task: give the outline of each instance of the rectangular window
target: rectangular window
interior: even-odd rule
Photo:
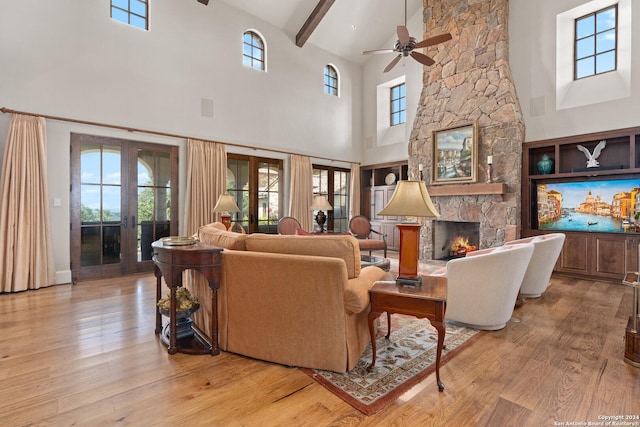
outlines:
[[[326,227],[329,231],[340,232],[348,231],[350,187],[350,177],[351,171],[347,169],[331,167],[319,165],[313,165],[313,196],[324,195],[333,207],[332,211],[326,213],[327,217],[327,225]]]
[[[390,122],[391,126],[402,124],[406,122],[406,110],[405,83],[399,84],[401,85],[394,86],[390,89],[391,93],[390,100]]]
[[[111,18],[118,21],[146,30],[148,30],[148,0],[111,0]]]
[[[575,43],[574,48],[575,56],[574,79],[578,79],[616,70],[617,55],[616,51],[617,41],[617,4],[596,12],[583,16],[575,20]]]

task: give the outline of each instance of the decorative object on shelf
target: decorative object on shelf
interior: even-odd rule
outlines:
[[[179,287],[176,291],[176,313],[177,317],[188,317],[199,309],[199,303],[198,298],[192,295],[186,287]],[[170,293],[164,298],[160,299],[157,303],[160,313],[166,316],[169,316],[170,306]]]
[[[324,212],[325,211],[333,210],[333,208],[326,198],[325,196],[316,196],[310,208],[311,210],[318,211],[316,215],[315,219],[320,229],[319,232],[324,232],[324,225],[326,221],[326,216]]]
[[[587,159],[587,165],[586,163],[587,168],[592,168],[599,167],[599,163],[597,159],[600,155],[602,151],[606,146],[606,140],[602,140],[595,146],[592,154],[588,149],[583,146],[579,144],[577,145],[577,149],[583,152]]]
[[[477,122],[472,123],[433,132],[433,184],[460,183],[471,183],[477,181],[477,169],[478,165],[477,146]]]
[[[385,176],[385,184],[388,185],[393,185],[396,181],[396,176],[394,173],[390,173]]]
[[[488,183],[492,183],[493,181],[493,164],[492,155],[487,156],[487,173],[486,182]]]
[[[537,168],[540,174],[549,174],[552,172],[554,165],[554,161],[550,158],[548,154],[543,154],[542,158],[537,163]]]
[[[221,221],[226,227],[228,231],[231,226],[231,216],[230,212],[239,212],[240,210],[233,196],[229,194],[220,195],[216,204],[212,212],[221,213]]]
[[[197,238],[186,236],[171,236],[160,239],[165,246],[183,246],[192,245],[198,242]]]
[[[411,217],[435,218],[440,216],[429,195],[424,181],[399,181],[389,202],[377,215],[386,216]],[[400,231],[399,266],[399,273],[395,281],[400,285],[420,286],[422,282],[421,277],[418,272],[419,258],[419,234],[422,224],[415,222],[403,222],[397,225]]]

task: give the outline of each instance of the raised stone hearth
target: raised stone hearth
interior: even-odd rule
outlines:
[[[409,145],[409,167],[411,176],[418,177],[418,165],[425,165],[427,186],[431,185],[432,139],[434,131],[474,122],[478,123],[478,184],[486,181],[487,156],[493,156],[494,181],[504,184],[504,193],[497,194],[490,192],[483,194],[462,191],[458,194],[434,191],[433,200],[441,215],[440,220],[478,223],[480,248],[495,246],[515,238],[520,223],[521,155],[524,138],[524,124],[508,61],[508,0],[424,0],[425,38],[446,32],[452,33],[451,41],[427,49],[425,53],[435,59],[435,65],[425,68],[423,88]],[[433,259],[433,222],[427,220],[421,234],[421,260]]]

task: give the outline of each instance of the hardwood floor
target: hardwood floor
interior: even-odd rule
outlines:
[[[620,284],[553,277],[551,286],[542,298],[529,300],[514,312],[515,319],[502,331],[485,332],[481,338],[442,367],[441,374],[447,390],[438,393],[434,374],[376,415],[367,418],[297,369],[267,363],[224,352],[219,356],[170,355],[154,333],[155,278],[150,274],[113,279],[106,279],[0,296],[0,426],[47,425],[136,425],[313,426],[552,426],[570,422],[599,422],[601,416],[640,415],[640,370],[623,362],[625,328],[631,308],[631,289]]]

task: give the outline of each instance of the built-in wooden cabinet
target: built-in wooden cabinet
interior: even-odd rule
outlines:
[[[583,182],[616,179],[640,179],[640,127],[631,128],[524,143],[523,149],[522,204],[522,228],[521,233],[523,237],[553,232],[538,225],[538,184],[561,182]],[[621,281],[627,271],[637,271],[639,267],[640,228],[634,227],[621,232],[562,231],[566,236],[564,247],[555,268],[556,272],[573,276],[595,278],[616,281]],[[607,143],[597,160],[601,166],[594,168],[586,167],[587,157],[577,148],[580,144],[592,153],[597,145],[603,140]],[[640,211],[639,197],[632,192],[633,198],[627,209],[631,210],[627,214],[632,220]],[[554,161],[553,169],[547,174],[541,173],[538,164],[544,155]]]
[[[396,217],[384,217],[377,214],[384,208],[393,194],[396,186],[397,181],[408,179],[408,162],[395,162],[361,167],[361,183],[362,187],[361,196],[361,214],[366,216],[370,219],[373,229],[387,235],[387,248],[397,250],[399,247],[399,231],[396,225],[401,219]],[[371,237],[377,237],[374,233]]]

